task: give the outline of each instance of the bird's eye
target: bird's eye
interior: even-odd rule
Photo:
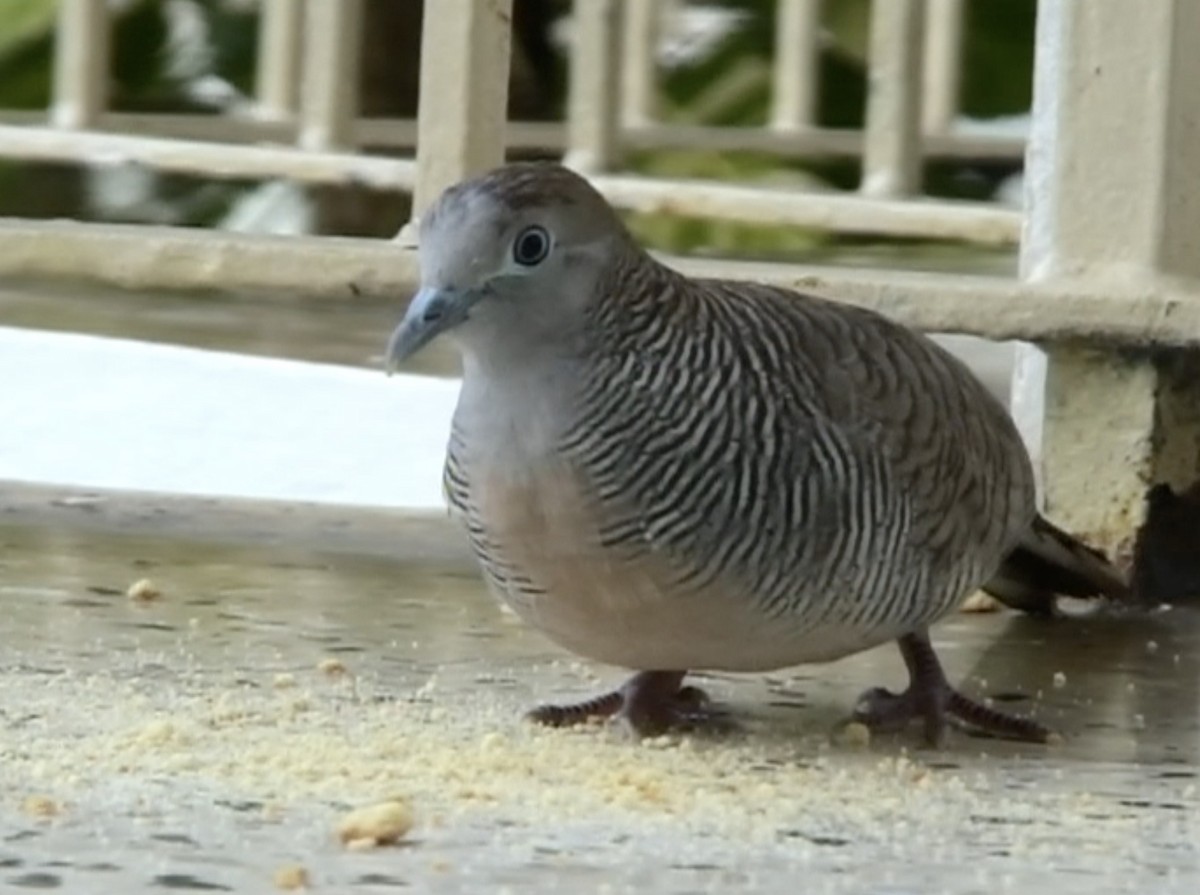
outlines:
[[[551,246],[551,240],[550,235],[545,228],[537,225],[532,225],[523,230],[517,237],[513,245],[513,258],[516,263],[523,266],[531,267],[541,263],[548,256]]]

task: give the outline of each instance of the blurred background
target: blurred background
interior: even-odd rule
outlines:
[[[0,215],[159,223],[244,230],[391,237],[408,218],[408,196],[343,186],[313,187],[208,180],[123,166],[86,169],[0,160]],[[252,0],[114,0],[110,112],[237,113],[253,106],[260,5]],[[760,126],[769,124],[776,6],[772,0],[728,0],[702,3],[672,3],[656,50],[659,120],[694,125]],[[899,252],[894,241],[845,236],[819,231],[657,215],[632,215],[632,224],[645,241],[667,251],[806,260],[839,249],[908,266],[1011,267],[1013,251],[904,241]],[[1035,0],[975,0],[965,5],[958,126],[1024,135],[1031,96]],[[422,3],[415,0],[365,0],[359,113],[366,118],[413,118],[417,110]],[[509,114],[512,120],[549,121],[564,117],[571,4],[562,0],[516,0]],[[747,152],[658,149],[629,152],[621,167],[651,175],[719,178],[724,181],[852,189],[860,182],[858,158],[791,158]],[[41,115],[50,104],[57,0],[6,0],[0,23],[0,121],[29,121],[21,112]],[[866,103],[870,0],[829,0],[823,8],[815,124],[831,128],[862,128]],[[1019,157],[926,161],[923,191],[934,196],[1019,202]]]

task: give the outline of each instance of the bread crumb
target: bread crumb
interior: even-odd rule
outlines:
[[[1060,670],[1053,675],[1053,684],[1056,689],[1061,689],[1066,685],[1067,679],[1065,673]]]
[[[967,597],[960,606],[960,613],[990,613],[999,611],[1001,607],[1000,602],[990,595],[982,591],[976,591]]]
[[[337,827],[337,834],[341,842],[350,850],[361,850],[394,843],[405,836],[413,827],[413,815],[408,805],[397,798],[353,810],[341,819]]]
[[[869,727],[861,722],[855,721],[843,725],[839,730],[835,731],[834,740],[837,744],[850,747],[861,748],[868,746],[871,740],[871,732]]]
[[[286,689],[294,687],[296,684],[295,676],[289,673],[279,673],[274,676],[273,685],[276,689]]]
[[[307,869],[300,865],[285,865],[276,869],[273,876],[275,887],[280,890],[291,891],[308,888],[310,884],[310,878]]]
[[[138,731],[134,739],[137,744],[144,746],[163,746],[175,742],[185,742],[188,738],[185,732],[170,720],[162,719],[156,719],[148,723]]]
[[[39,795],[30,795],[23,800],[21,808],[24,813],[31,816],[41,818],[50,818],[61,814],[61,806],[54,800],[48,797]]]
[[[1061,746],[1065,743],[1065,739],[1061,734],[1054,732],[1049,732],[1045,738],[1045,744],[1049,746]]]
[[[149,579],[143,578],[130,585],[127,591],[127,597],[131,600],[139,602],[150,602],[159,599],[162,595],[161,590]]]
[[[348,670],[341,660],[333,657],[326,657],[318,663],[317,668],[319,671],[331,677],[339,677],[347,674]]]
[[[261,811],[261,816],[264,821],[270,823],[279,823],[284,817],[284,809],[282,805],[274,802],[268,802],[263,805]]]
[[[1153,640],[1149,640],[1146,644],[1146,651],[1152,654],[1157,652],[1159,648],[1159,644]]]
[[[480,741],[480,747],[484,750],[496,750],[502,748],[505,744],[506,740],[503,735],[494,731],[492,731],[484,734]]]

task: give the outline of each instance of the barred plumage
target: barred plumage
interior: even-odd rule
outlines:
[[[1097,556],[1036,516],[1031,466],[1008,414],[961,363],[929,340],[872,312],[754,283],[690,279],[655,261],[636,245],[606,203],[581,178],[555,165],[513,165],[447,191],[422,222],[422,291],[392,340],[391,356],[404,356],[444,329],[464,353],[464,381],[449,446],[445,480],[448,502],[462,518],[491,588],[520,614],[569,649],[603,661],[649,671],[617,703],[626,714],[670,712],[670,693],[645,696],[659,686],[676,689],[687,668],[755,670],[829,659],[899,638],[914,679],[908,695],[874,702],[877,717],[948,711],[984,718],[946,684],[923,632],[997,572],[995,590],[1033,608],[1047,604],[1049,591],[1025,571],[1037,564],[1056,569],[1055,587],[1073,592],[1124,594],[1124,582]],[[1029,735],[1028,724],[1003,731]]]

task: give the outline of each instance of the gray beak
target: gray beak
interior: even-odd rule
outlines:
[[[470,309],[481,296],[476,291],[445,288],[423,287],[413,298],[404,317],[390,337],[385,361],[388,374],[395,372],[396,368],[437,336],[467,319]]]

